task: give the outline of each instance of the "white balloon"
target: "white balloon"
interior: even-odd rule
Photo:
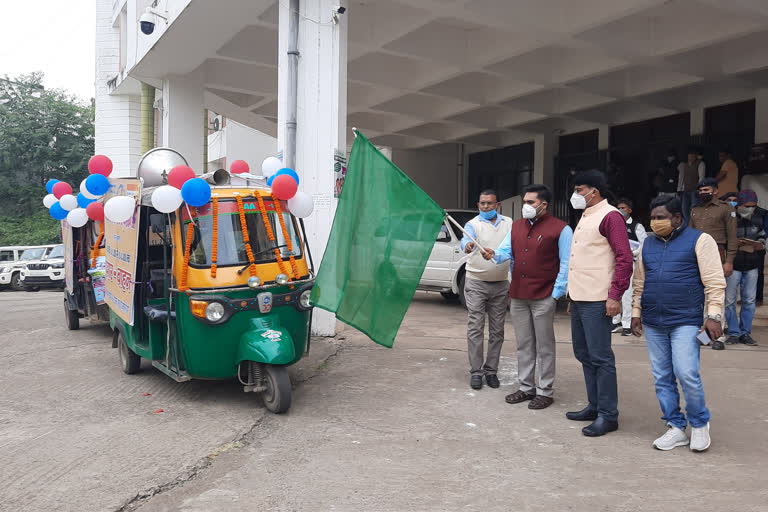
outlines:
[[[313,212],[313,201],[312,196],[302,191],[298,191],[292,198],[287,201],[288,208],[293,215],[300,218],[308,217]]]
[[[160,212],[165,213],[170,213],[175,211],[179,208],[183,201],[180,189],[177,188],[170,185],[164,185],[156,188],[152,193],[151,200],[153,207]]]
[[[104,210],[105,219],[115,223],[123,223],[130,219],[133,215],[135,210],[136,204],[135,200],[131,197],[123,196],[118,196],[110,199],[105,203]]]
[[[80,189],[80,193],[84,195],[86,198],[91,199],[96,199],[99,197],[89,193],[85,185],[85,178],[81,183],[79,189]]]
[[[282,161],[276,157],[270,156],[265,159],[262,164],[262,175],[265,177],[270,177],[283,167]]]
[[[85,209],[83,208],[76,208],[68,213],[67,218],[68,223],[73,227],[78,228],[84,226],[87,222],[89,218]]]
[[[50,208],[57,200],[55,196],[52,194],[48,194],[43,198],[43,203],[46,208]]]
[[[70,194],[66,194],[61,197],[59,201],[62,208],[67,211],[71,211],[78,207],[78,205],[76,197]]]

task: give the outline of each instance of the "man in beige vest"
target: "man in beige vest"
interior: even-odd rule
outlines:
[[[471,255],[467,261],[464,285],[464,294],[468,316],[467,340],[471,379],[470,384],[473,389],[482,389],[484,375],[489,387],[498,388],[500,384],[497,373],[501,350],[504,339],[504,326],[509,288],[509,261],[499,264],[485,259],[482,252],[499,246],[511,229],[512,222],[511,218],[496,214],[497,196],[494,190],[484,190],[480,195],[478,204],[479,214],[465,225],[465,231],[478,242],[480,248],[465,235],[461,242],[462,249]],[[488,316],[489,334],[487,355],[484,362],[484,330],[486,313]]]
[[[618,428],[617,387],[615,360],[611,345],[612,317],[620,311],[622,294],[628,288],[633,269],[633,258],[623,216],[602,197],[606,187],[605,179],[600,171],[589,171],[574,177],[574,192],[571,198],[572,208],[585,210],[575,230],[572,242],[567,286],[570,303],[573,348],[575,356],[582,364],[588,399],[588,406],[580,411],[566,413],[567,418],[576,421],[594,421],[582,430],[583,434],[590,437],[601,436]]]

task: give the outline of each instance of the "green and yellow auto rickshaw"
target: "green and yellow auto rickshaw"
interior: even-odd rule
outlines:
[[[261,181],[253,186],[216,185],[212,187],[211,201],[202,207],[190,208],[183,204],[177,211],[167,214],[156,212],[151,203],[152,187],[142,189],[138,178],[123,184],[122,190],[136,194],[137,208],[133,220],[116,226],[107,221],[107,300],[110,305],[110,324],[114,331],[113,344],[118,347],[123,371],[129,375],[139,371],[141,358],[151,360],[154,367],[179,382],[195,379],[239,379],[245,392],[261,392],[266,409],[276,413],[286,412],[291,402],[291,383],[286,368],[301,359],[309,347],[311,316],[310,291],[314,281],[303,229],[282,203],[272,197],[270,189]],[[118,237],[120,245],[111,245]]]

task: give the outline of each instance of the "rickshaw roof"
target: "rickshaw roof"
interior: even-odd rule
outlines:
[[[245,187],[241,185],[211,185],[212,194],[218,194],[218,197],[226,199],[235,197],[238,194],[244,197],[249,196],[253,196],[254,191],[259,191],[263,195],[271,195],[271,188],[265,185],[265,180],[258,180],[264,182],[263,187],[260,183],[256,186]],[[158,187],[147,187],[142,189],[141,200],[140,204],[143,206],[152,206],[151,198],[153,193]]]

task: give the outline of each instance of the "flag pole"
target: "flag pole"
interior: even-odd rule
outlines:
[[[466,231],[464,229],[454,218],[450,215],[446,213],[446,218],[451,222],[475,244],[475,246],[483,251],[488,250],[483,247]]]

